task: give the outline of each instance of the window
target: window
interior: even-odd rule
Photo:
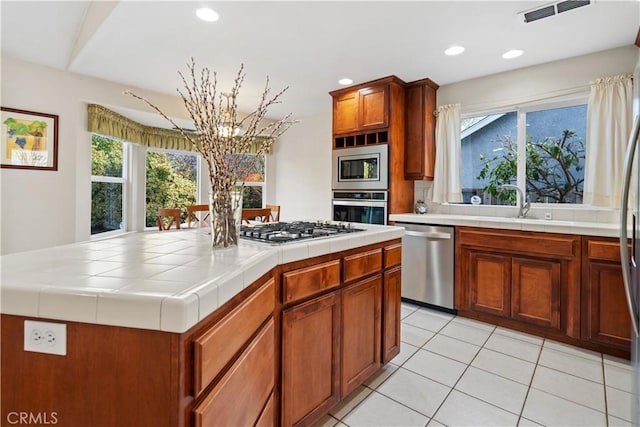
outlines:
[[[99,135],[92,134],[92,162],[91,229],[91,235],[125,229],[124,218],[124,204],[126,187],[125,174],[126,167],[125,143]]]
[[[266,155],[262,155],[252,154],[237,155],[239,161],[237,163],[243,172],[241,175],[244,184],[242,208],[262,208],[266,202],[266,193],[265,189],[266,177]]]
[[[582,203],[584,172],[586,121],[586,104],[550,105],[546,108],[537,107],[504,113],[463,118],[461,125],[463,177],[463,203],[470,203],[471,196],[478,195],[483,204],[515,204],[516,195],[514,190],[498,193],[497,188],[505,183],[525,187],[530,202],[547,203]]]
[[[159,208],[183,208],[182,221],[186,221],[186,212],[185,207],[196,203],[198,159],[198,155],[194,153],[175,151],[148,150],[146,156],[146,194],[145,227],[153,227],[157,225],[157,214]]]

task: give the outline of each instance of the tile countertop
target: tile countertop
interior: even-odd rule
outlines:
[[[129,233],[112,238],[8,255],[0,257],[0,313],[52,319],[166,331],[180,333],[189,329],[276,265],[355,248],[402,237],[404,230],[400,227],[355,224],[366,231],[329,238],[312,239],[281,245],[271,245],[241,240],[237,248],[211,251],[210,236],[202,229]]]
[[[446,214],[393,214],[389,216],[391,221],[438,225],[452,225],[515,230],[584,235],[610,237],[619,237],[619,224],[611,223],[553,220],[526,218]],[[629,237],[631,232],[629,229]]]

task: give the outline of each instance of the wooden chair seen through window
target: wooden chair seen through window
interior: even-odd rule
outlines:
[[[181,215],[182,211],[178,208],[160,208],[158,211],[158,226],[160,231],[165,230],[169,230],[174,223],[176,225],[176,229],[180,229]]]

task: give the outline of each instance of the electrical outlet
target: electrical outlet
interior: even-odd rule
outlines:
[[[62,355],[66,355],[66,324],[36,321],[25,320],[24,325],[24,350],[34,352]]]

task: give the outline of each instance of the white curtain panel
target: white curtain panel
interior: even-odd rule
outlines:
[[[620,195],[622,183],[622,175],[625,152],[632,126],[632,74],[625,74],[595,80],[590,82],[591,88],[588,102],[584,190],[583,203],[595,206],[620,207]]]
[[[437,203],[454,202],[462,202],[461,181],[461,153],[460,104],[450,104],[441,106],[437,109],[436,132],[436,151],[435,166],[433,184],[432,201]]]

